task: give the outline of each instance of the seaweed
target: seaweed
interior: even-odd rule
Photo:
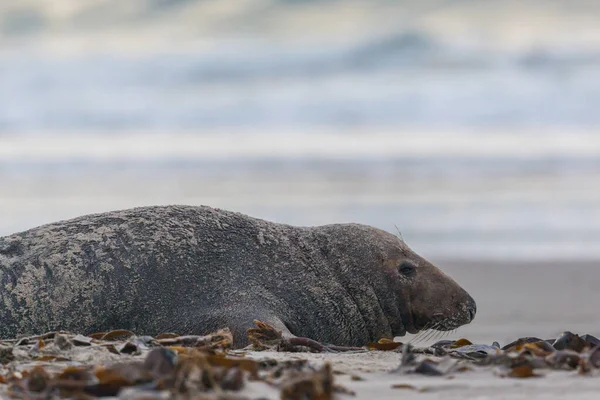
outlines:
[[[278,392],[281,399],[331,399],[337,394],[353,395],[351,391],[337,384],[335,367],[327,362],[315,365],[297,355],[297,359],[283,361],[247,354],[251,350],[266,350],[282,352],[365,352],[391,351],[398,354],[399,364],[390,371],[390,377],[417,375],[448,378],[479,368],[490,368],[498,377],[509,379],[542,378],[548,370],[568,371],[585,376],[600,376],[600,346],[592,335],[579,335],[566,331],[553,340],[530,337],[521,338],[502,347],[496,342],[490,344],[477,344],[465,338],[439,341],[430,346],[419,348],[384,338],[361,347],[342,347],[321,343],[308,338],[287,337],[267,323],[255,320],[255,326],[247,331],[249,346],[242,350],[232,350],[233,336],[230,330],[225,328],[207,335],[180,335],[169,333],[156,336],[139,336],[129,331],[117,330],[84,336],[67,332],[54,332],[12,340],[3,340],[0,349],[0,393],[6,397],[26,399],[51,398],[91,398],[115,396],[126,398],[163,399],[168,398],[243,399],[250,382],[259,382]],[[421,390],[410,384],[394,384],[392,388]],[[350,382],[365,379],[351,373]]]

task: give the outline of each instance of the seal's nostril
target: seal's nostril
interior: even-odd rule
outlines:
[[[469,296],[467,304],[467,308],[469,315],[469,322],[471,322],[474,318],[476,314],[477,307],[476,306],[475,300],[470,296]]]
[[[469,308],[469,318],[471,322],[474,319],[476,311],[474,308]]]

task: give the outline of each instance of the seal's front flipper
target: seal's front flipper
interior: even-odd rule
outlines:
[[[276,318],[272,318],[269,322],[257,320],[253,321],[256,326],[247,329],[246,332],[248,342],[254,346],[263,347],[279,346],[285,340],[295,337],[287,328],[283,322]]]
[[[281,351],[295,351],[328,352],[365,351],[363,347],[348,347],[329,345],[324,344],[312,339],[304,337],[298,337],[290,333],[283,323],[277,319],[276,325],[282,327],[282,330],[278,330],[276,327],[262,321],[254,320],[256,327],[247,329],[247,335],[249,342],[253,345],[258,347],[269,348],[273,347]]]
[[[268,347],[275,346],[282,341],[295,337],[290,331],[282,320],[274,316],[268,311],[262,311],[239,310],[233,315],[230,313],[216,313],[219,318],[207,318],[205,314],[200,320],[210,320],[210,329],[216,329],[226,327],[230,329],[233,335],[233,344],[234,348],[242,348],[250,344],[262,344]],[[207,327],[204,327],[205,332]]]

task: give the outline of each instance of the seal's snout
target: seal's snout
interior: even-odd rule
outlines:
[[[469,322],[473,321],[473,320],[475,317],[477,309],[475,300],[469,295],[468,301],[467,304],[467,308],[469,316]]]

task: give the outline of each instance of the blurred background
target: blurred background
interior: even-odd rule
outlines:
[[[520,328],[507,328],[506,337],[522,332],[532,336],[531,323],[549,334],[559,329],[551,307],[568,309],[571,327],[599,327],[596,303],[588,304],[600,255],[600,2],[579,0],[442,1],[438,0],[303,0],[23,0],[0,3],[0,235],[88,213],[153,204],[206,204],[290,224],[313,225],[349,221],[367,223],[395,233],[397,225],[408,244],[425,257],[440,262],[479,299],[478,333],[487,339],[508,321],[520,320]],[[525,300],[536,304],[524,311]]]

